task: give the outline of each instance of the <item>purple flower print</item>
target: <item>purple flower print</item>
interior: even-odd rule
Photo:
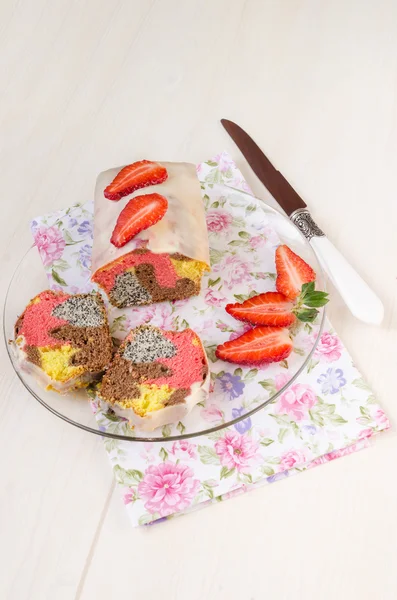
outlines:
[[[315,435],[317,431],[317,428],[313,425],[304,425],[303,427],[302,425],[302,430],[306,432],[311,435]]]
[[[70,229],[75,227],[77,223],[77,220],[74,218],[70,218],[69,221],[68,226]]]
[[[279,472],[271,476],[267,477],[267,479],[266,479],[268,483],[272,483],[283,479],[289,476],[289,474],[288,470],[284,470],[286,471]]]
[[[159,523],[164,522],[168,520],[167,517],[160,517],[162,518],[155,519],[155,520],[148,523],[143,524],[148,527],[159,524]]]
[[[92,249],[90,245],[86,244],[80,248],[79,253],[79,259],[84,268],[89,269],[91,266],[91,253]]]
[[[326,373],[323,374],[318,378],[317,383],[322,385],[322,393],[326,394],[329,393],[334,394],[338,392],[340,388],[346,385],[346,380],[343,376],[343,372],[341,369],[337,369],[329,368]]]
[[[242,395],[245,385],[240,376],[238,375],[233,375],[229,373],[224,373],[218,380],[221,386],[222,391],[229,396],[230,400],[234,399]]]
[[[80,225],[77,230],[80,235],[89,235],[91,238],[92,236],[92,221],[84,220]]]
[[[241,421],[235,424],[234,423],[234,428],[239,432],[237,433],[243,434],[247,432],[247,431],[251,428],[252,424],[250,417],[246,419]],[[232,416],[233,418],[237,418],[245,414],[245,410],[242,406],[241,408],[233,408],[232,411]]]

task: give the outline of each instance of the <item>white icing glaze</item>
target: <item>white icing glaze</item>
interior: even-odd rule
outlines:
[[[65,382],[61,382],[53,379],[42,369],[38,366],[27,360],[27,355],[23,348],[25,344],[25,336],[19,335],[16,341],[13,342],[12,346],[14,351],[14,355],[19,366],[20,370],[32,375],[39,385],[46,389],[50,386],[56,391],[61,394],[66,394],[81,386],[81,384],[88,384],[98,379],[99,373],[84,373],[73,378]]]
[[[168,171],[168,178],[164,183],[144,188],[122,198],[118,201],[112,201],[105,198],[103,191],[108,186],[122,168],[114,168],[101,173],[97,179],[95,191],[94,226],[94,237],[92,257],[92,273],[100,268],[140,246],[141,240],[148,240],[147,248],[155,253],[180,253],[192,259],[210,264],[208,238],[203,201],[201,195],[201,190],[194,164],[184,163],[160,162]],[[132,197],[149,193],[159,193],[167,198],[169,206],[166,214],[162,220],[148,229],[143,231],[121,248],[117,248],[110,243],[110,239],[119,214]]]

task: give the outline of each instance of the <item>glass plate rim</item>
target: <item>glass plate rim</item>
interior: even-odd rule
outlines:
[[[310,352],[301,366],[286,384],[278,390],[266,401],[235,419],[229,421],[202,431],[163,437],[139,437],[125,436],[96,429],[75,421],[50,406],[36,394],[24,380],[17,369],[10,352],[10,343],[7,339],[5,320],[7,303],[12,283],[21,265],[30,251],[36,246],[32,243],[17,264],[8,285],[3,307],[3,336],[10,362],[18,378],[22,384],[39,403],[53,414],[69,424],[101,437],[123,441],[133,442],[154,443],[176,441],[204,436],[229,427],[249,418],[273,402],[293,384],[305,368],[316,349],[323,331],[326,315],[326,305],[323,309],[317,337]],[[287,216],[260,198],[243,190],[220,183],[214,183],[212,187],[219,187],[234,191],[256,200],[262,204],[269,210],[277,214],[292,226],[294,226]],[[326,284],[323,269],[313,248],[309,246],[318,263],[318,269],[322,276],[324,292],[326,290]],[[308,241],[298,228],[295,228],[304,243],[308,245]]]

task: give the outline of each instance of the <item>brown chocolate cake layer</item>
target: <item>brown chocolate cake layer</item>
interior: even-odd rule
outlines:
[[[70,364],[76,366],[80,365],[92,371],[102,371],[110,362],[113,355],[113,345],[110,337],[108,325],[97,327],[79,327],[68,324],[49,330],[51,336],[63,342],[69,342],[75,347],[79,348],[78,352],[70,358]]]
[[[200,291],[200,283],[196,283],[192,280],[187,278],[182,278],[177,281],[175,286],[171,288],[165,287],[161,287],[158,283],[156,279],[153,265],[149,264],[143,264],[136,267],[135,273],[138,280],[144,288],[148,291],[152,298],[152,302],[168,301],[175,300],[181,300],[191,296],[197,295]]]

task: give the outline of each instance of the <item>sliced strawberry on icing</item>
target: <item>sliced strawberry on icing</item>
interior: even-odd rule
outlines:
[[[128,202],[120,213],[118,218],[110,240],[113,245],[119,248],[123,246],[141,231],[150,227],[162,219],[166,213],[168,206],[168,202],[165,197],[156,193],[137,196]]]
[[[293,346],[290,338],[288,329],[279,327],[256,327],[250,330],[239,337],[229,341],[217,347],[215,353],[218,358],[228,362],[250,365],[277,362],[287,358],[290,354]]]
[[[287,327],[291,325],[295,322],[296,318],[292,311],[294,304],[282,294],[278,292],[267,292],[258,295],[246,300],[242,303],[228,304],[226,307],[226,311],[235,318],[239,320],[248,322],[254,325],[263,325],[270,326]]]
[[[275,258],[277,275],[276,284],[277,290],[288,298],[292,300],[298,297],[301,291],[303,284],[316,280],[316,274],[312,268],[300,257],[296,254],[286,245],[282,245],[277,248]]]
[[[107,199],[116,201],[138,189],[151,185],[159,184],[163,182],[167,179],[168,175],[166,168],[159,163],[146,160],[141,160],[125,167],[119,172],[111,183],[104,189],[104,195]]]

